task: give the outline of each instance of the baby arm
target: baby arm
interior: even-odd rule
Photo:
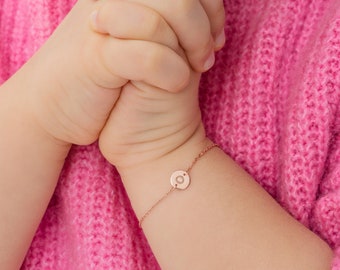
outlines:
[[[195,165],[190,173],[192,183],[186,191],[175,190],[151,211],[143,223],[143,229],[162,269],[258,269],[264,270],[268,269],[325,270],[330,268],[332,252],[328,245],[318,237],[291,217],[241,168],[219,149],[213,149],[202,157]],[[135,211],[139,219],[170,190],[170,176],[174,171],[186,169],[194,159],[207,145],[212,144],[205,136],[198,104],[198,88],[199,74],[191,70],[191,78],[184,90],[177,93],[168,92],[132,81],[124,86],[120,97],[100,137],[100,147],[107,159],[117,166]]]

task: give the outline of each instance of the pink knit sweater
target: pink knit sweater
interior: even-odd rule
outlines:
[[[328,242],[335,252],[333,270],[340,269],[340,0],[277,1],[273,0],[228,0],[226,4],[227,19],[226,26],[227,43],[224,49],[218,53],[216,66],[202,78],[200,98],[204,121],[209,137],[213,139],[245,169],[294,217]],[[73,148],[64,167],[58,186],[37,232],[22,269],[84,270],[88,269],[147,270],[160,269],[138,225],[123,186],[115,169],[105,161],[95,145]],[[0,0],[0,84],[7,79],[41,46],[72,6],[75,0]]]

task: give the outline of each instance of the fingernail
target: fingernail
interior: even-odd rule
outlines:
[[[214,65],[215,61],[215,56],[214,52],[212,53],[211,53],[209,57],[206,61],[204,65],[205,72],[206,71],[208,70]]]
[[[223,29],[217,37],[216,36],[215,43],[215,48],[219,48],[223,47],[226,40],[224,29]]]

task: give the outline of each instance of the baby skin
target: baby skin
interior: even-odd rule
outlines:
[[[101,1],[79,0],[65,19],[42,47],[17,73],[1,86],[0,97],[0,124],[3,131],[0,146],[0,217],[2,221],[0,227],[0,269],[19,269],[32,239],[52,195],[65,159],[72,144],[87,145],[99,139],[101,151],[112,162],[124,157],[118,166],[127,167],[155,158],[170,149],[171,139],[165,140],[166,144],[160,147],[150,141],[171,134],[189,120],[181,118],[182,112],[174,116],[172,122],[181,121],[171,128],[158,127],[158,123],[170,120],[166,113],[184,98],[191,101],[187,104],[196,104],[197,87],[200,73],[213,65],[215,51],[222,47],[224,42],[223,30],[224,14],[222,1],[177,1],[176,5],[171,1],[127,1],[105,0]],[[187,137],[199,122],[197,117],[196,123],[187,128],[183,138]],[[130,127],[121,125],[121,121],[130,122]],[[165,111],[157,119],[156,115],[161,109]],[[149,126],[140,125],[142,117]],[[155,134],[148,131],[155,126]]]
[[[214,53],[223,46],[225,39],[223,33],[224,12],[222,0],[181,0],[177,1],[141,0],[128,1],[110,0],[79,0],[69,14],[42,48],[10,79],[0,89],[0,123],[4,131],[0,146],[0,226],[0,269],[18,269],[29,247],[31,240],[52,195],[65,159],[72,144],[85,145],[98,141],[100,150],[106,159],[117,167],[138,219],[171,187],[167,178],[174,171],[185,168],[210,142],[205,135],[198,104],[198,87],[201,74],[214,64]],[[292,218],[247,174],[220,150],[215,148],[201,158],[191,172],[193,182],[185,192],[174,192],[143,221],[143,229],[162,269],[180,270],[193,269],[280,269],[305,270],[328,269],[332,254],[327,244]]]

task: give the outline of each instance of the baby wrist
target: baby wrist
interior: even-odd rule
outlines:
[[[20,130],[13,130],[13,132],[19,132],[23,134],[23,136],[28,136],[35,137],[37,142],[41,139],[48,149],[54,149],[58,152],[67,154],[71,144],[55,137],[44,128],[37,118],[34,106],[34,102],[32,102],[33,96],[35,93],[36,86],[25,84],[22,80],[20,72],[24,72],[21,70],[1,86],[2,97],[1,98],[6,106],[2,106],[2,109],[6,111],[8,121],[12,122],[14,126],[20,127]],[[24,90],[22,85],[27,86]],[[30,91],[31,88],[34,91]]]
[[[151,168],[162,166],[168,162],[172,162],[172,160],[178,160],[186,156],[191,157],[190,151],[200,150],[210,140],[206,138],[204,126],[200,123],[195,129],[194,131],[182,131],[172,135],[170,135],[165,138],[157,145],[155,142],[149,150],[145,150],[145,153],[131,154],[125,154],[126,158],[126,161],[118,163],[112,162],[116,167],[119,173],[129,178],[133,178],[133,175],[138,175],[140,171],[144,171]]]

